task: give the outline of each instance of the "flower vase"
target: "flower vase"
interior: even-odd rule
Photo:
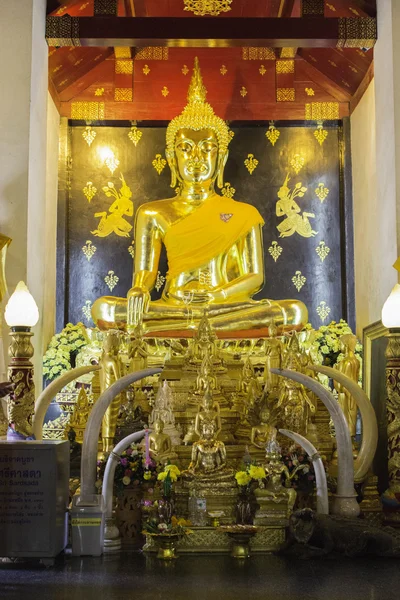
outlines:
[[[157,547],[157,558],[161,560],[173,560],[177,558],[176,547],[177,543],[182,536],[179,534],[171,534],[161,533],[159,534],[153,534],[152,537]]]
[[[174,498],[170,495],[168,496],[163,496],[158,502],[158,513],[161,524],[162,523],[170,524],[173,513],[174,515],[175,503]]]
[[[248,495],[244,494],[239,497],[236,508],[236,523],[244,525],[252,525],[254,516],[253,511],[253,507],[250,499]]]

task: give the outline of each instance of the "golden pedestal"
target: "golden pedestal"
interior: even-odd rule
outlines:
[[[283,494],[273,497],[272,494],[266,494],[266,490],[256,489],[255,492],[256,500],[259,505],[259,509],[256,512],[254,520],[254,526],[261,526],[278,525],[285,528],[288,524],[289,510],[289,497]]]
[[[217,482],[214,487],[203,487],[193,482],[197,490],[201,491],[201,496],[205,498],[206,502],[206,507],[207,513],[220,511],[224,513],[218,520],[222,524],[235,522],[236,518],[236,510],[238,491],[235,480],[232,477],[232,487],[219,487]],[[188,501],[189,497],[189,482],[183,482],[175,487],[175,491],[176,513],[188,519],[189,515]]]
[[[215,527],[196,527],[190,526],[191,534],[183,537],[177,543],[176,548],[179,554],[221,554],[230,555],[232,550],[231,546],[231,542],[226,534]],[[270,553],[278,551],[282,547],[285,542],[286,536],[285,526],[275,525],[257,526],[257,532],[250,541],[249,545],[251,553]],[[158,549],[151,536],[147,535],[145,544],[143,548],[144,552],[152,554],[156,553]]]

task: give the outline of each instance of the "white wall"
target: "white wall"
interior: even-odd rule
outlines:
[[[390,169],[393,164],[393,153],[389,142],[387,146],[379,146],[381,169],[387,168],[387,185],[385,194],[379,187],[378,180],[382,180],[384,173],[377,174],[377,149],[375,107],[375,84],[373,80],[351,117],[351,141],[353,184],[354,234],[355,264],[355,285],[357,334],[361,337],[363,327],[380,319],[382,306],[396,280],[396,273],[392,266],[397,254],[396,233],[396,210],[393,190],[391,190]]]

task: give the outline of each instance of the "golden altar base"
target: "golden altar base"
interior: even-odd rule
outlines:
[[[220,554],[231,555],[231,543],[229,539],[223,531],[219,531],[217,527],[209,527],[190,527],[192,534],[185,536],[177,543],[176,548],[179,554]],[[283,545],[286,539],[286,531],[284,526],[274,525],[257,527],[257,532],[250,542],[250,549],[251,553],[270,553],[278,551]],[[156,553],[158,549],[150,536],[146,536],[146,542],[143,548],[144,552],[152,554]]]

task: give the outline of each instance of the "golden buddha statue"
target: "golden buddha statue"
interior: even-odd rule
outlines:
[[[105,333],[103,343],[103,351],[99,363],[101,367],[100,374],[100,389],[102,393],[112,385],[116,381],[121,378],[121,367],[119,359],[120,337],[120,332],[113,330]],[[121,400],[121,395],[117,395],[113,400],[111,404],[106,411],[102,423],[102,431],[103,453],[107,453],[112,450]]]
[[[275,442],[276,440],[277,431],[275,427],[270,424],[271,416],[270,410],[266,407],[263,407],[260,412],[260,423],[252,428],[251,433],[251,444],[258,448],[265,450],[267,446],[270,442]]]
[[[135,269],[132,286],[127,298],[103,297],[96,300],[92,309],[93,321],[102,329],[115,328],[132,329],[142,321],[147,332],[179,331],[188,329],[186,299],[190,296],[191,324],[197,326],[208,306],[208,318],[215,329],[233,332],[239,330],[259,330],[266,327],[272,318],[278,327],[301,328],[307,321],[307,309],[302,302],[295,300],[272,301],[266,300],[255,301],[251,298],[264,286],[264,256],[261,231],[264,220],[254,206],[216,194],[215,183],[222,189],[224,168],[228,157],[229,128],[223,120],[215,115],[207,100],[197,58],[188,94],[188,103],[181,114],[169,123],[166,137],[167,145],[166,156],[171,172],[171,187],[176,188],[179,183],[179,194],[171,198],[150,202],[138,207],[135,224]],[[163,243],[166,249],[169,269],[161,300],[150,301],[150,293],[156,284],[160,255]]]
[[[185,480],[196,480],[196,488],[200,489],[203,487],[230,487],[234,486],[233,470],[227,467],[226,462],[226,448],[223,442],[216,439],[217,431],[214,420],[205,419],[201,421],[200,430],[200,439],[192,445],[192,451],[191,462],[187,470],[182,473]]]
[[[203,422],[213,422],[215,439],[217,439],[220,433],[222,428],[220,414],[220,408],[218,402],[214,401],[211,391],[209,388],[206,388],[202,403],[196,415],[194,429],[195,433],[200,437],[202,432]]]
[[[90,412],[91,408],[89,404],[89,400],[84,387],[81,387],[78,396],[69,424],[69,428],[74,430],[76,437],[77,442],[83,443],[84,432],[86,427]],[[65,439],[67,439],[68,435],[66,430],[65,435]]]
[[[218,386],[217,377],[215,376],[212,361],[210,356],[206,353],[202,361],[196,381],[196,386],[195,393],[200,394],[204,393],[208,389],[217,390]]]
[[[173,401],[173,394],[166,378],[161,385],[160,385],[155,399],[154,406],[149,417],[149,425],[154,426],[157,421],[163,421],[163,428],[172,441],[173,445],[180,445],[180,434],[176,428],[175,423],[175,417],[172,409]]]
[[[259,507],[256,513],[254,521],[255,525],[266,525],[270,524],[273,511],[271,514],[271,505],[282,505],[283,514],[287,517],[291,515],[296,499],[297,493],[290,485],[291,480],[301,467],[299,466],[290,473],[288,468],[284,463],[275,443],[270,444],[276,448],[267,455],[267,461],[265,465],[265,470],[267,478],[267,483],[262,487],[257,488],[254,493]],[[283,479],[286,485],[281,484]],[[279,509],[277,506],[277,516]]]
[[[164,433],[164,423],[160,418],[153,423],[154,430],[149,436],[149,448],[150,456],[155,462],[164,464],[168,462],[168,460],[176,460],[177,456],[172,449],[172,444],[170,436]]]
[[[352,334],[347,334],[340,337],[341,351],[344,355],[343,359],[334,366],[337,370],[353,380],[353,381],[358,382],[360,370],[360,362],[355,354],[355,349],[357,342],[356,336]],[[356,435],[357,406],[352,396],[347,389],[338,382],[334,381],[334,386],[338,394],[338,400],[341,407],[346,418],[351,437]]]

